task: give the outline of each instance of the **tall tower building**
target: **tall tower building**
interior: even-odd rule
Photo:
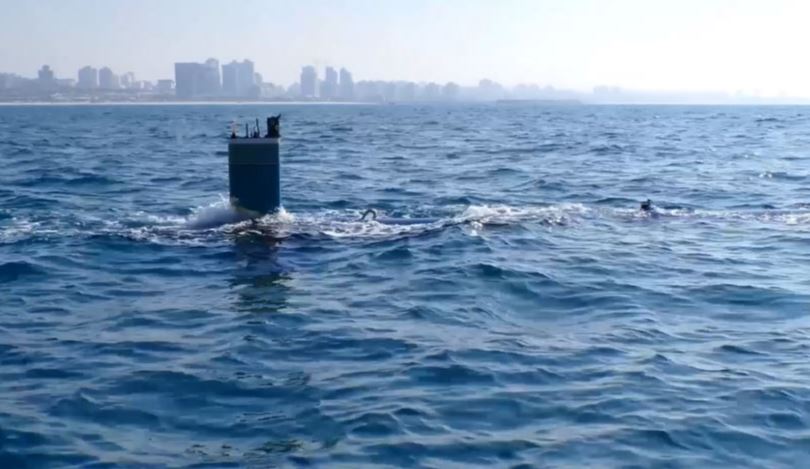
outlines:
[[[117,89],[120,87],[119,82],[119,78],[113,72],[109,67],[104,67],[99,70],[99,87],[102,89]]]
[[[220,94],[222,87],[220,75],[220,68],[219,61],[213,58],[209,58],[202,66],[202,75],[200,78],[199,93],[204,96],[216,96]]]
[[[238,63],[234,61],[230,63],[222,65],[222,92],[224,96],[233,97],[238,96]]]
[[[84,89],[93,89],[98,88],[98,70],[94,68],[89,66],[85,66],[78,71],[78,76],[77,87]]]
[[[177,98],[187,99],[199,96],[201,93],[201,80],[203,73],[203,65],[198,63],[188,62],[186,63],[175,63],[175,94]]]
[[[253,62],[249,60],[245,60],[242,62],[233,61],[222,66],[222,91],[223,95],[231,97],[241,97],[250,96],[256,83],[256,76]]]
[[[53,70],[47,65],[43,65],[38,72],[38,80],[41,85],[46,86],[50,86],[55,83],[55,79]]]
[[[352,75],[346,68],[340,68],[339,93],[339,97],[343,100],[350,101],[354,99],[354,83]]]
[[[239,66],[238,80],[237,81],[239,96],[248,96],[252,93],[255,82],[255,69],[254,64],[252,61],[245,59]]]
[[[301,95],[306,98],[313,98],[317,96],[317,86],[318,78],[316,69],[312,66],[304,66],[302,70],[300,77]]]
[[[128,89],[135,88],[137,83],[133,72],[128,72],[121,75],[120,80],[120,84],[123,88]]]
[[[334,68],[330,66],[325,68],[325,77],[321,91],[321,98],[331,100],[335,99],[338,95],[338,74]]]
[[[218,60],[212,58],[203,63],[188,62],[182,63],[175,63],[175,95],[179,98],[213,97],[221,95],[222,91],[222,85],[220,72],[220,68]]]

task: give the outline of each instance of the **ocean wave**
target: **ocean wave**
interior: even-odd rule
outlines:
[[[26,147],[17,147],[7,154],[10,157],[22,155],[30,155],[34,154],[34,150],[30,148]]]
[[[40,187],[44,186],[48,187],[59,186],[73,187],[84,186],[103,186],[115,184],[119,182],[114,179],[104,176],[93,174],[82,174],[74,176],[51,175],[47,174],[15,182],[15,184],[21,187]]]
[[[0,244],[11,244],[45,238],[63,236],[69,233],[68,232],[48,223],[46,220],[36,220],[27,218],[13,217],[11,220],[0,227]]]
[[[0,283],[6,283],[37,276],[43,276],[47,273],[45,269],[33,263],[22,261],[13,261],[0,264]]]
[[[808,178],[804,175],[792,174],[787,172],[781,171],[764,171],[766,172],[759,173],[758,177],[764,179],[774,179],[790,181],[802,181]]]

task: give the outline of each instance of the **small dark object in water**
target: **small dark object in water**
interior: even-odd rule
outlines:
[[[641,203],[640,208],[643,211],[649,212],[653,210],[653,205],[651,200],[647,198],[647,200]]]
[[[374,209],[370,208],[369,207],[362,215],[360,219],[360,221],[365,221],[367,216],[370,215],[372,216],[371,220],[373,221],[377,219],[377,213]]]

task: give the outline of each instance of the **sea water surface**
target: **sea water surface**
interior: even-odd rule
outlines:
[[[88,106],[0,107],[0,467],[427,467],[802,467],[810,451],[810,111],[802,107],[665,107],[486,105],[421,106]],[[283,212],[255,223],[239,222],[227,205],[227,134],[231,121],[244,122],[282,112]],[[437,221],[396,227],[357,219],[368,206],[389,217],[431,217]],[[646,197],[658,205],[655,214],[637,210]]]

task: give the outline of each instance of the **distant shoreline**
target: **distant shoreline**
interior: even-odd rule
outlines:
[[[729,106],[758,107],[783,106],[787,107],[800,106],[809,106],[810,102],[691,102],[687,103],[669,102],[592,102],[586,101],[520,100],[476,101],[447,101],[429,102],[423,101],[401,102],[345,102],[323,101],[285,101],[101,101],[97,102],[79,101],[23,101],[19,102],[9,101],[0,101],[0,108],[7,107],[88,107],[121,106],[145,107],[152,106],[337,106],[402,106],[444,104],[449,105],[462,105],[466,104],[489,105],[507,108],[511,106],[570,107],[591,106],[692,106],[696,107],[707,106]]]
[[[342,102],[320,101],[140,101],[101,101],[97,102],[79,101],[47,101],[13,102],[10,101],[6,102],[0,102],[0,107],[25,106],[183,106],[188,105],[192,106],[209,105],[217,106],[232,105],[249,105],[253,106],[260,105],[317,105],[340,106],[359,106],[363,105],[376,106],[382,104],[374,102]]]

